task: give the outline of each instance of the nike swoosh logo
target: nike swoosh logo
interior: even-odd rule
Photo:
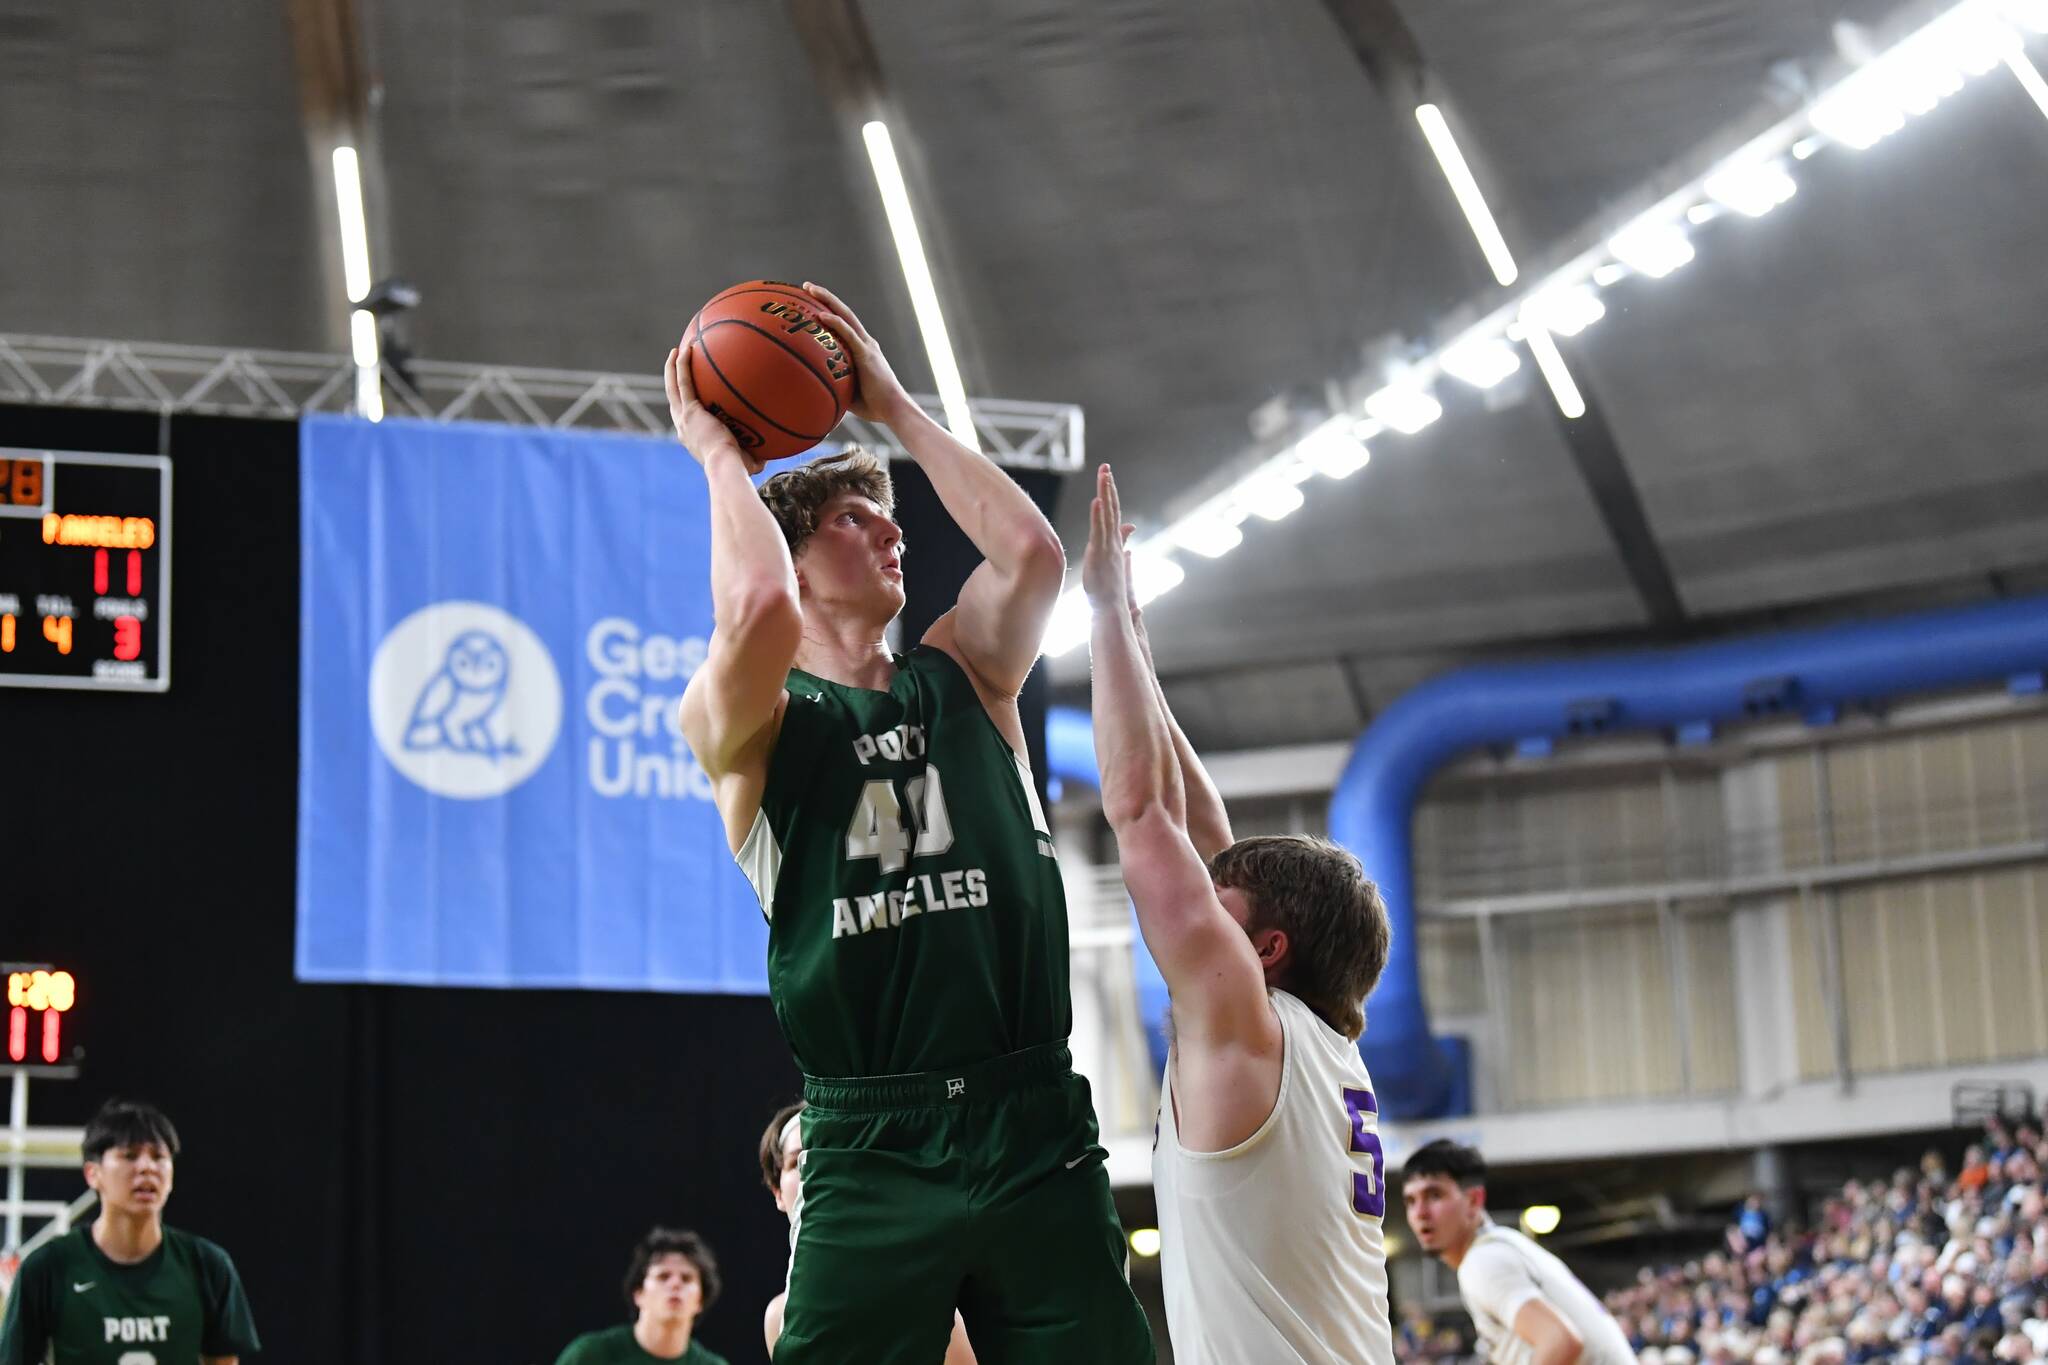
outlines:
[[[83,1293],[95,1287],[96,1282],[86,1282],[82,1283],[74,1282],[73,1286],[74,1292]]]
[[[1064,1164],[1065,1168],[1071,1170],[1089,1158],[1089,1152],[1084,1154],[1069,1161]]]

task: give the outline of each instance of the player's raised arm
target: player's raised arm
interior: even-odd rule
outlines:
[[[1124,880],[1136,907],[1141,931],[1172,995],[1179,1051],[1243,1045],[1259,1051],[1278,1047],[1279,1026],[1266,992],[1263,968],[1247,934],[1225,909],[1188,834],[1182,770],[1163,703],[1143,651],[1129,605],[1124,533],[1113,480],[1106,465],[1100,471],[1081,577],[1092,607],[1092,708],[1104,813],[1117,837]]]
[[[785,538],[750,480],[760,469],[747,459],[727,429],[695,398],[684,353],[671,349],[664,369],[672,416],[685,447],[704,468],[711,496],[711,584],[715,625],[705,661],[689,682],[682,704],[683,730],[700,764],[715,779],[730,770],[734,758],[772,719],[801,638],[802,622],[795,572]]]
[[[804,286],[826,311],[823,320],[840,336],[854,360],[861,384],[854,414],[889,426],[926,474],[945,509],[985,559],[963,586],[956,608],[936,621],[924,639],[955,654],[985,688],[1003,697],[1014,697],[1032,668],[1065,575],[1064,551],[1052,526],[1030,498],[998,465],[958,441],[908,397],[878,346],[849,308],[822,285]]]
[[[1143,660],[1171,737],[1183,785],[1187,834],[1205,865],[1235,841],[1223,799],[1170,708],[1159,680],[1142,611],[1137,601],[1127,563],[1126,575],[1127,605]]]

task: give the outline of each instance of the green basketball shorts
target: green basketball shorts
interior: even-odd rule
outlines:
[[[950,1072],[853,1079],[806,1079],[800,1197],[795,1217],[783,1334],[774,1353],[778,1365],[938,1365],[958,1308],[980,1365],[1147,1365],[1155,1358],[1149,1325],[1129,1285],[1125,1238],[1114,1210],[1087,1082],[1073,1072],[1066,1045],[1051,1043]]]

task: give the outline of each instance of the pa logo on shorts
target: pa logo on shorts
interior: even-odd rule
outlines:
[[[478,800],[503,795],[530,777],[550,755],[562,723],[562,693],[558,674],[547,649],[530,627],[494,605],[451,600],[419,609],[394,627],[379,646],[370,669],[369,702],[373,732],[386,758],[412,782],[439,796]]]
[[[965,1084],[964,1078],[949,1078],[946,1083],[947,1087],[947,1098],[952,1099],[964,1096]]]

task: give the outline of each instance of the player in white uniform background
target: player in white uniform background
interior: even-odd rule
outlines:
[[[1621,1328],[1600,1302],[1560,1259],[1517,1230],[1500,1227],[1486,1214],[1486,1164],[1478,1151],[1441,1138],[1416,1150],[1403,1168],[1403,1196],[1407,1219],[1421,1246],[1457,1272],[1461,1296],[1492,1365],[1633,1365],[1636,1358]]]
[[[1375,1098],[1354,1042],[1364,1026],[1360,1007],[1387,961],[1389,927],[1384,904],[1354,858],[1326,841],[1302,837],[1255,838],[1233,843],[1220,798],[1165,705],[1133,599],[1116,490],[1106,465],[1100,469],[1082,578],[1093,609],[1093,717],[1103,803],[1144,938],[1171,991],[1170,1048],[1153,1159],[1168,1324],[1178,1365],[1392,1365],[1383,1229],[1387,1193]]]

